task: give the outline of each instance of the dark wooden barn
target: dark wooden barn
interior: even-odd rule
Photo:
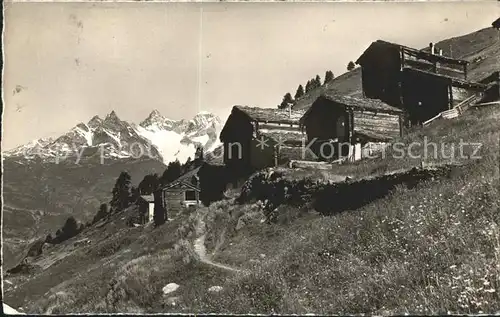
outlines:
[[[369,98],[379,99],[391,105],[399,108],[403,108],[403,103],[401,90],[402,82],[402,73],[404,68],[411,68],[454,77],[465,80],[467,79],[467,67],[470,62],[445,56],[430,43],[429,48],[425,50],[419,50],[401,45],[379,40],[372,43],[357,60],[355,63],[361,65],[362,73],[362,82],[363,96]]]
[[[333,160],[348,155],[355,144],[364,144],[368,142],[387,142],[402,135],[405,117],[403,111],[376,99],[358,98],[329,94],[324,94],[315,101],[301,119],[301,127],[306,130],[308,145],[312,152],[322,160]]]
[[[458,106],[467,106],[472,103],[479,101],[487,87],[486,85],[463,80],[453,77],[421,70],[410,68],[403,68],[402,95],[403,103],[412,124],[420,124],[428,120],[442,112]]]
[[[200,199],[203,204],[208,206],[211,203],[223,199],[225,191],[228,185],[234,179],[231,179],[231,175],[224,164],[218,161],[212,161],[210,162],[205,162],[201,165],[198,173],[199,179]]]
[[[301,155],[295,149],[301,147],[303,140],[305,143],[305,136],[301,130],[299,125],[299,121],[305,111],[303,110],[299,111],[241,106],[234,106],[230,115],[224,127],[221,132],[220,139],[224,146],[224,164],[232,173],[244,175],[253,171],[271,166],[283,164],[288,160],[295,155]]]
[[[175,217],[178,213],[200,204],[200,194],[199,179],[197,174],[200,168],[198,167],[180,177],[176,180],[162,188],[162,194],[165,210],[169,217]]]

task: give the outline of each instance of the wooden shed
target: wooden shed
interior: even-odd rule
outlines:
[[[138,200],[139,212],[139,218],[140,224],[144,224],[153,221],[155,204],[155,199],[153,194],[149,195],[140,195]]]
[[[403,68],[402,92],[402,96],[404,107],[408,113],[411,124],[420,124],[432,118],[442,112],[453,108],[459,106],[467,107],[468,105],[478,101],[482,97],[482,93],[487,89],[487,85],[468,81],[449,76],[411,68]]]
[[[381,40],[372,43],[357,60],[355,63],[361,65],[362,73],[362,80],[363,96],[369,98],[379,99],[393,106],[403,108],[403,103],[401,90],[402,76],[402,72],[404,68],[412,68],[467,80],[467,69],[469,62],[465,60],[457,59],[445,56],[431,42],[427,49],[419,50],[401,45]]]
[[[173,218],[180,212],[189,208],[198,206],[200,203],[200,194],[199,179],[197,174],[200,168],[198,167],[180,177],[174,181],[162,188],[162,192],[164,207],[168,215]]]
[[[241,106],[234,106],[230,115],[224,127],[221,132],[220,138],[224,145],[224,164],[234,173],[243,175],[253,171],[271,166],[275,166],[283,163],[287,160],[286,155],[280,155],[290,149],[300,147],[305,139],[305,134],[300,130],[299,120],[305,112],[304,110],[296,111],[292,110],[264,108]]]
[[[306,131],[308,144],[311,151],[322,160],[333,160],[348,155],[356,143],[362,145],[368,142],[386,142],[398,137],[402,136],[405,117],[403,111],[376,99],[359,98],[330,94],[323,94],[311,106],[301,119],[301,126]]]

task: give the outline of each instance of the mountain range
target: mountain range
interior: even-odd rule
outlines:
[[[81,122],[66,133],[56,138],[41,138],[15,148],[4,153],[4,157],[31,161],[38,158],[46,162],[59,163],[64,160],[77,158],[79,162],[97,157],[101,160],[144,157],[145,156],[158,160],[166,164],[177,159],[182,163],[189,157],[193,158],[197,147],[202,147],[206,153],[213,151],[219,144],[218,136],[222,126],[221,120],[216,116],[208,112],[200,112],[190,120],[171,120],[161,115],[158,110],[153,110],[145,120],[137,124],[121,120],[114,110],[103,119],[96,115],[86,123]]]
[[[190,120],[170,120],[154,109],[148,117],[138,124],[130,123],[119,118],[114,110],[103,119],[95,116],[86,123],[81,122],[64,134],[56,138],[41,138],[7,151],[3,153],[3,222],[4,260],[7,265],[16,261],[28,244],[36,239],[55,232],[70,215],[83,222],[91,220],[100,204],[110,202],[111,192],[118,176],[123,171],[127,171],[131,176],[132,185],[136,186],[146,175],[154,173],[162,175],[168,163],[177,159],[183,164],[189,156],[193,160],[197,146],[201,146],[208,155],[219,145],[218,137],[222,124],[218,117],[208,112],[200,112]]]

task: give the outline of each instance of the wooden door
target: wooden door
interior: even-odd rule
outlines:
[[[343,113],[338,116],[335,124],[336,134],[337,137],[339,142],[344,142],[348,140],[348,130],[349,132],[348,126],[347,113]]]

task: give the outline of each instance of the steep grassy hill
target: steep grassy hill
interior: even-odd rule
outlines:
[[[108,161],[103,164],[92,162],[76,164],[70,161],[58,164],[50,163],[45,163],[41,160],[28,162],[24,160],[5,158],[4,163],[3,188],[4,210],[3,236],[4,242],[4,260],[6,265],[15,264],[21,255],[20,250],[26,249],[27,244],[35,239],[56,231],[70,215],[83,222],[90,220],[96,212],[100,204],[110,200],[112,190],[117,178],[122,171],[128,171],[132,178],[132,184],[137,185],[147,173],[154,173],[162,174],[166,167],[160,162],[152,159]]]
[[[476,81],[480,80],[499,68],[500,62],[500,42],[497,29],[487,28],[469,34],[441,41],[434,45],[443,50],[443,55],[467,60],[471,62],[469,69],[469,78]],[[353,96],[362,96],[361,75],[361,70],[359,67],[351,71],[343,74],[336,78],[332,81],[306,94],[298,100],[294,108],[297,109],[303,109],[309,107],[323,92],[331,92]],[[367,47],[372,43],[367,43]],[[428,51],[428,47],[423,49]],[[363,53],[359,51],[359,56]]]
[[[500,233],[499,163],[500,110],[497,106],[471,111],[454,120],[435,122],[433,140],[441,139],[449,144],[472,140],[482,144],[478,159],[461,161],[466,165],[451,170],[447,175],[432,177],[413,186],[399,185],[384,195],[342,212],[323,216],[316,211],[313,191],[309,202],[293,206],[286,204],[275,206],[275,219],[271,222],[264,203],[249,199],[240,204],[233,199],[223,200],[189,215],[182,215],[159,228],[146,227],[128,228],[124,223],[129,209],[59,245],[44,247],[43,254],[29,259],[33,273],[7,275],[5,300],[11,307],[33,313],[92,312],[157,312],[352,313],[391,314],[416,313],[425,314],[499,312],[500,271],[498,266]],[[205,245],[214,261],[247,271],[228,271],[200,262],[194,247],[196,238],[204,233],[196,230],[198,220],[205,223]],[[162,288],[171,282],[180,285],[178,290],[164,296]],[[316,182],[324,182],[339,174],[338,170],[332,170],[321,179]],[[426,136],[415,132],[405,145]],[[360,175],[378,173],[385,169],[360,170]],[[385,170],[400,168],[389,159]],[[350,198],[359,201],[366,193],[360,191]],[[271,183],[280,183],[280,177],[270,178]],[[208,290],[213,286],[220,286],[218,293]],[[332,195],[329,203],[336,206],[336,198]],[[268,199],[272,199],[277,193],[270,191]],[[286,176],[293,180],[297,175],[292,173]],[[422,148],[414,153],[424,155]],[[227,195],[238,196],[234,190]]]

